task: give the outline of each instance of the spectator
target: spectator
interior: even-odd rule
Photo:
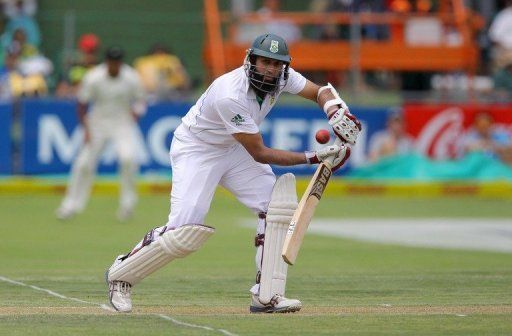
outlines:
[[[504,62],[504,66],[495,73],[493,77],[494,82],[494,86],[499,96],[503,96],[507,99],[512,99],[512,58]]]
[[[78,42],[78,50],[71,57],[66,67],[66,73],[63,80],[60,81],[56,90],[56,95],[59,97],[63,97],[70,98],[75,97],[80,83],[87,72],[89,70],[98,64],[98,53],[100,45],[100,39],[94,34],[88,33],[81,36]]]
[[[335,40],[339,39],[348,40],[350,39],[350,26],[347,24],[339,25],[335,23],[331,22],[327,22],[318,28],[320,28],[316,34],[318,39],[323,40]],[[311,9],[315,12],[334,13],[332,12],[350,13],[353,5],[354,0],[328,0],[326,1],[313,1],[311,4]]]
[[[134,65],[140,76],[144,87],[148,94],[148,99],[159,100],[180,99],[185,95],[189,94],[191,83],[187,72],[179,58],[175,55],[171,54],[167,48],[161,44],[155,44],[151,49],[148,55],[139,58],[135,60]]]
[[[385,25],[373,24],[364,24],[362,27],[362,37],[366,39],[379,40],[383,40],[387,38],[389,34],[388,29]],[[384,13],[385,9],[385,4],[383,0],[359,0],[356,6],[355,11],[359,13]]]
[[[121,176],[120,204],[117,215],[119,220],[126,220],[131,216],[137,201],[137,195],[135,185],[135,179],[138,168],[136,153],[136,121],[145,111],[144,94],[138,75],[134,69],[123,63],[124,52],[118,47],[112,47],[107,50],[105,63],[90,70],[84,78],[78,93],[78,101],[77,114],[84,131],[84,144],[78,156],[73,164],[66,195],[56,213],[57,217],[64,220],[72,217],[84,209],[88,200],[99,156],[104,147],[110,142],[114,144],[117,154]]]
[[[20,97],[35,96],[42,96],[48,93],[47,83],[44,76],[50,74],[54,67],[49,60],[37,53],[33,54],[31,48],[27,48],[27,45],[23,41],[23,32],[20,28],[14,36],[15,40],[13,44],[7,49],[4,58],[4,63],[0,72],[0,97],[3,99],[15,99]]]
[[[512,58],[512,0],[505,0],[505,8],[499,12],[491,24],[489,31],[489,36],[494,45],[494,51],[493,49],[495,67],[499,68],[503,67],[506,60]]]
[[[504,163],[512,164],[512,142],[511,135],[503,128],[496,125],[492,116],[488,112],[482,111],[476,114],[471,128],[468,130],[463,139],[463,147],[464,153],[477,152],[481,152],[490,157],[501,159]]]
[[[32,17],[36,14],[37,10],[37,0],[4,0],[4,13],[9,17],[15,17],[20,15],[24,15]]]
[[[2,37],[2,44],[6,47],[12,39],[12,36],[16,30],[21,29],[26,33],[28,43],[36,47],[39,47],[41,40],[39,27],[33,16],[34,16],[37,10],[37,4],[35,0],[15,0],[5,2],[4,12],[9,19]]]
[[[257,36],[266,33],[271,33],[278,34],[284,38],[290,44],[301,39],[302,37],[302,33],[299,27],[294,23],[289,20],[275,17],[281,10],[281,4],[280,0],[264,0],[261,8],[256,11],[262,22],[261,24],[240,24],[236,39],[240,43],[245,43],[253,40]]]
[[[19,57],[23,59],[32,57],[38,55],[38,49],[27,40],[27,36],[23,28],[19,28],[14,31],[12,35],[12,39],[9,45],[8,44],[8,49]]]
[[[290,44],[300,39],[302,35],[300,28],[294,23],[288,20],[282,19],[278,19],[275,17],[281,10],[281,4],[280,0],[265,0],[262,7],[258,11],[259,15],[267,22],[265,26],[267,32],[273,33],[277,33],[290,43]]]
[[[385,130],[380,131],[373,135],[370,141],[369,152],[369,162],[375,162],[384,157],[393,155],[406,154],[412,152],[414,149],[414,143],[412,137],[406,133],[404,126],[404,121],[401,113],[395,111],[390,114],[388,118]]]
[[[46,95],[48,91],[46,79],[50,76],[53,71],[53,64],[49,59],[40,54],[37,48],[28,41],[27,36],[23,28],[17,28],[12,35],[12,40],[8,47],[8,52],[13,54],[16,58],[17,68],[18,73],[13,73],[11,82],[14,96],[37,96]]]

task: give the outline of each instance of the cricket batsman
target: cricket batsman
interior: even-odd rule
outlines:
[[[257,272],[255,284],[250,290],[252,296],[250,313],[296,312],[302,308],[301,301],[284,297],[288,265],[281,259],[281,250],[290,221],[297,206],[295,180],[292,174],[285,174],[277,180],[269,164],[288,166],[303,164],[317,164],[327,159],[333,159],[333,170],[341,167],[350,155],[350,149],[346,144],[354,144],[361,129],[359,121],[349,111],[345,103],[330,84],[321,87],[311,82],[290,67],[291,59],[286,42],[279,36],[272,34],[258,36],[247,51],[243,66],[221,76],[213,82],[184,117],[174,134],[170,150],[170,159],[172,167],[172,187],[170,213],[166,224],[148,232],[129,254],[118,256],[106,273],[110,302],[115,309],[121,312],[131,312],[131,290],[133,286],[174,259],[184,257],[199,249],[215,231],[214,227],[207,226],[204,221],[217,186],[221,185],[235,195],[238,200],[254,212],[257,217],[257,231],[255,239]],[[282,91],[296,94],[318,103],[326,114],[336,134],[342,141],[340,145],[330,145],[311,152],[294,152],[268,148],[263,142],[259,126],[275,104]]]

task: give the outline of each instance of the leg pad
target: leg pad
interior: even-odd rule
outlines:
[[[285,174],[277,180],[273,190],[267,214],[260,280],[260,285],[259,300],[263,303],[268,303],[276,294],[284,297],[287,273],[287,265],[283,260],[281,256],[281,252],[287,232],[290,221],[297,206],[297,199],[295,182],[295,178],[293,174]]]
[[[133,286],[143,279],[164,266],[171,261],[177,258],[182,258],[199,249],[214,232],[214,228],[202,225],[185,225],[172,230],[166,231],[149,242],[139,250],[122,261],[113,264],[108,273],[108,281],[124,281],[129,283]]]

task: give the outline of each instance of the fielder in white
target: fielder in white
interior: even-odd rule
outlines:
[[[90,70],[85,76],[78,92],[78,102],[77,113],[84,132],[84,144],[80,152],[72,165],[71,174],[65,197],[56,212],[58,219],[67,219],[82,211],[88,201],[100,154],[108,142],[112,142],[115,147],[120,168],[121,182],[120,203],[117,215],[120,220],[124,220],[130,217],[137,201],[135,179],[139,168],[136,156],[136,148],[135,143],[137,119],[145,113],[146,107],[142,85],[138,75],[135,70],[123,62],[124,52],[120,47],[111,47],[106,51],[105,62]]]
[[[291,312],[298,311],[302,305],[299,300],[286,298],[285,293],[287,266],[281,257],[281,250],[289,223],[297,204],[294,175],[286,174],[276,180],[269,164],[288,166],[302,164],[316,164],[327,158],[334,158],[334,169],[339,168],[350,155],[350,148],[344,145],[329,145],[315,152],[299,153],[268,148],[264,144],[258,127],[274,105],[282,92],[289,92],[317,102],[325,111],[336,134],[345,143],[354,144],[361,129],[360,122],[349,112],[345,103],[335,95],[335,89],[330,85],[319,87],[289,67],[291,61],[286,43],[281,37],[267,33],[255,39],[242,66],[216,79],[188,112],[175,132],[170,151],[172,174],[171,210],[166,225],[151,230],[135,247],[129,254],[118,256],[106,274],[111,305],[117,310],[123,312],[131,312],[131,288],[143,279],[172,260],[184,257],[200,248],[215,230],[203,223],[216,188],[219,184],[232,193],[258,216],[257,234],[255,238],[257,274],[255,285],[250,289],[252,296],[250,311],[254,313]]]

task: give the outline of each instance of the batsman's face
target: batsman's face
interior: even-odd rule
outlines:
[[[280,76],[284,66],[284,62],[260,56],[256,58],[255,66],[256,70],[259,74],[263,76],[263,81],[271,83],[275,82]]]

